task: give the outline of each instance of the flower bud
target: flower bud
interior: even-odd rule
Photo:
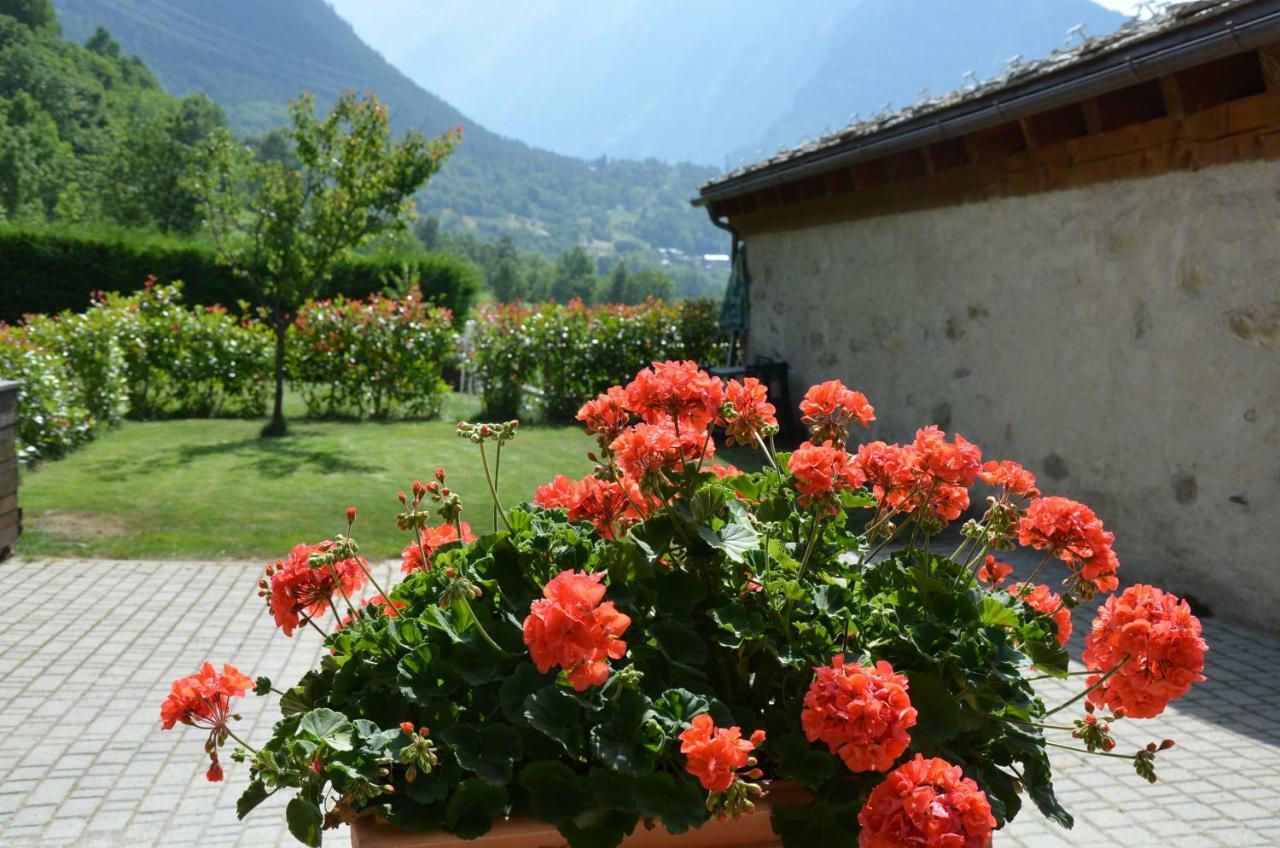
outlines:
[[[412,723],[407,721],[405,721],[400,723],[400,728],[405,734],[409,735],[413,735],[414,729]]]
[[[402,505],[407,505],[407,500],[406,495],[404,491],[398,491],[398,499]]]
[[[347,508],[346,513],[349,524],[354,523],[356,516],[357,512],[356,507],[352,506]]]
[[[1175,746],[1175,741],[1172,739],[1165,739],[1160,743],[1159,750],[1166,750]]]
[[[443,484],[445,477],[445,469],[442,467],[437,467],[435,470],[435,476],[436,480]]]

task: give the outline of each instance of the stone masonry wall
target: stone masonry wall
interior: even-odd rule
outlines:
[[[879,413],[871,437],[900,441],[930,422],[977,440],[988,457],[1015,459],[1036,471],[1046,491],[1074,497],[1091,505],[1116,534],[1122,581],[1148,580],[1195,598],[1221,616],[1280,630],[1280,164],[1247,163],[1090,187],[791,230],[746,234],[752,276],[750,353],[785,359],[791,364],[793,397],[813,382],[838,377],[867,394]]]

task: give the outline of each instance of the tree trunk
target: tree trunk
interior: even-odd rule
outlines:
[[[275,339],[275,389],[273,411],[271,420],[262,430],[262,437],[279,437],[287,434],[287,427],[283,412],[284,385],[285,379],[285,341],[288,324],[278,318],[274,323]]]

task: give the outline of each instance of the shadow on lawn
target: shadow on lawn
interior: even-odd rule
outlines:
[[[175,452],[177,464],[184,464],[209,456],[218,456],[235,463],[237,467],[251,468],[262,476],[277,477],[289,476],[302,471],[324,474],[351,473],[369,473],[377,471],[378,467],[354,460],[335,448],[310,448],[300,443],[313,435],[306,433],[296,433],[282,438],[248,438],[236,441],[178,447]]]

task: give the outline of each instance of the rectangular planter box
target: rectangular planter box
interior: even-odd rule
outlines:
[[[783,783],[770,787],[765,798],[758,802],[754,814],[743,816],[736,820],[711,820],[701,828],[674,837],[657,824],[647,830],[643,820],[623,842],[621,848],[777,848],[779,841],[771,828],[770,815],[773,806],[803,804],[812,797],[803,787]],[[444,832],[416,833],[401,830],[375,817],[357,819],[351,830],[352,848],[520,848],[568,848],[568,843],[552,825],[527,817],[519,817],[496,823],[490,832],[476,840],[464,841]]]
[[[21,532],[21,514],[17,500],[18,480],[18,469],[16,453],[17,409],[17,392],[19,386],[18,382],[0,380],[0,560],[6,558]]]

